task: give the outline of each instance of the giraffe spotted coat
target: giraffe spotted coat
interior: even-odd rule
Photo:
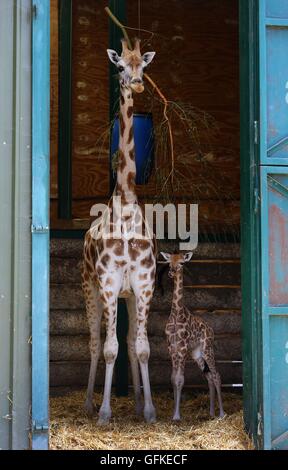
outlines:
[[[165,330],[168,343],[168,349],[172,362],[172,371],[171,380],[174,392],[174,411],[173,420],[180,420],[180,408],[181,394],[184,383],[184,376],[186,360],[190,357],[195,361],[205,376],[208,382],[210,397],[210,415],[215,416],[215,388],[216,388],[219,406],[219,411],[220,417],[224,416],[221,393],[221,379],[219,374],[216,369],[214,354],[214,333],[212,328],[205,321],[191,313],[188,308],[184,306],[183,299],[183,266],[185,262],[189,261],[194,253],[180,254],[174,254],[162,253],[162,255],[169,264],[169,275],[174,281],[173,299],[172,303],[171,312]]]

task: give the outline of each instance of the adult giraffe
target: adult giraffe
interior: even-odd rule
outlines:
[[[91,363],[85,408],[89,415],[93,413],[93,395],[97,365],[101,348],[100,332],[102,313],[106,321],[106,338],[104,346],[104,356],[106,364],[104,395],[98,421],[100,425],[109,422],[111,415],[110,398],[114,365],[118,351],[118,344],[116,332],[118,298],[126,297],[129,318],[128,349],[131,366],[137,413],[142,412],[139,370],[139,360],[144,392],[144,417],[148,423],[156,422],[156,415],[151,396],[148,367],[150,351],[147,335],[147,321],[155,283],[156,261],[156,248],[153,236],[135,236],[140,227],[146,226],[143,213],[138,203],[135,182],[136,172],[133,127],[133,92],[140,93],[144,92],[143,70],[153,59],[155,52],[149,52],[141,56],[139,39],[135,41],[134,51],[129,50],[126,41],[122,40],[122,56],[120,58],[115,50],[107,50],[110,60],[118,68],[120,88],[120,135],[118,157],[117,180],[114,194],[121,203],[122,213],[118,205],[116,210],[110,199],[107,212],[86,233],[84,247],[83,288],[90,331],[90,343]],[[109,232],[109,237],[105,236],[105,230]],[[112,214],[115,217],[112,224],[111,218]]]

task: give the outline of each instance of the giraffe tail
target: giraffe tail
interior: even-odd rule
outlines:
[[[204,366],[203,373],[205,374],[211,371],[210,370],[210,369],[206,361],[204,359]]]

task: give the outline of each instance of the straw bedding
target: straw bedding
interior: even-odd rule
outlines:
[[[173,406],[173,399],[172,394],[165,392],[154,393],[154,401],[157,411],[157,424],[149,425],[134,414],[134,402],[132,397],[124,398],[112,397],[112,406],[113,418],[109,425],[99,428],[96,423],[96,417],[92,419],[86,416],[83,407],[85,392],[72,392],[61,397],[51,398],[51,449],[58,450],[62,449],[75,450],[161,450],[216,449],[245,450],[254,448],[243,428],[242,399],[239,395],[228,393],[223,393],[224,408],[227,414],[224,419],[209,419],[209,396],[205,393],[185,392],[181,406],[182,416],[182,421],[176,424],[171,421]],[[95,394],[95,403],[100,404],[102,396],[101,394]]]

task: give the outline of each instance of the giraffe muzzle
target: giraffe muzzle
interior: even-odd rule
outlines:
[[[132,91],[136,92],[137,93],[142,93],[144,90],[144,84],[142,79],[133,79],[132,81],[131,79],[131,84],[130,84]]]

